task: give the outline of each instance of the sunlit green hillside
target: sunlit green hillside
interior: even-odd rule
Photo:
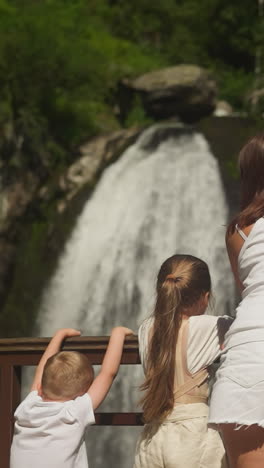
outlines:
[[[200,0],[134,0],[130,2],[121,0],[0,0],[0,127],[11,120],[15,134],[23,135],[23,152],[33,166],[39,159],[52,158],[55,165],[66,157],[82,140],[99,132],[111,130],[119,126],[116,109],[116,89],[119,78],[131,77],[159,67],[184,63],[194,63],[211,69],[219,83],[220,97],[226,99],[237,109],[243,108],[244,97],[254,81],[254,73],[256,48],[262,36],[256,1]]]

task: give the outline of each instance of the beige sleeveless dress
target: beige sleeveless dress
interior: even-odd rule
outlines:
[[[145,426],[140,439],[137,444],[134,468],[227,468],[225,452],[221,438],[217,431],[207,427],[208,414],[209,410],[207,405],[209,391],[208,382],[208,371],[205,366],[194,373],[189,372],[187,364],[187,351],[189,328],[189,320],[184,320],[180,329],[176,349],[175,396],[175,405],[173,410],[163,423],[157,427]],[[145,363],[146,353],[146,346],[151,325],[151,319],[149,319],[147,325],[145,320],[143,331],[139,331],[139,339],[143,368]],[[213,355],[215,359],[216,345],[220,351],[219,344],[210,345],[214,347]],[[215,321],[214,334],[216,331],[217,317],[210,317]]]

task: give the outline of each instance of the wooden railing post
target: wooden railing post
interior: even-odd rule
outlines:
[[[13,415],[16,407],[19,403],[21,390],[21,368],[17,366],[14,366],[8,363],[6,364],[1,363],[0,368],[0,464],[1,468],[9,468],[10,447],[13,433]]]

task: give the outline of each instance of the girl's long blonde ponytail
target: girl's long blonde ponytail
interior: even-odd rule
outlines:
[[[147,358],[145,382],[140,386],[145,393],[141,401],[145,423],[161,423],[167,415],[172,409],[174,405],[174,390],[175,356],[177,338],[182,319],[182,313],[186,310],[194,305],[200,298],[203,293],[210,291],[211,283],[208,268],[205,262],[192,256],[186,255],[175,255],[165,261],[161,267],[157,281],[157,291],[156,304],[154,310],[154,323],[150,339]]]

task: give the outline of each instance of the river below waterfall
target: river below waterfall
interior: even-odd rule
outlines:
[[[82,330],[83,335],[99,335],[108,334],[113,326],[126,325],[136,332],[141,321],[151,313],[154,301],[156,276],[162,261],[175,253],[187,253],[200,257],[209,263],[213,284],[214,305],[207,313],[219,314],[230,313],[234,305],[234,287],[224,243],[225,228],[228,212],[218,165],[204,137],[190,129],[182,128],[175,124],[153,126],[144,131],[135,143],[126,150],[119,160],[105,170],[92,196],[87,202],[61,255],[56,272],[44,292],[38,318],[38,327],[42,336],[50,336],[59,327],[75,327]],[[140,428],[113,428],[91,427],[88,432],[88,453],[91,468],[113,467],[120,468],[131,468],[136,438]],[[123,411],[135,410],[139,396],[137,388],[142,378],[141,366],[122,366],[120,372],[109,395],[100,410]]]

